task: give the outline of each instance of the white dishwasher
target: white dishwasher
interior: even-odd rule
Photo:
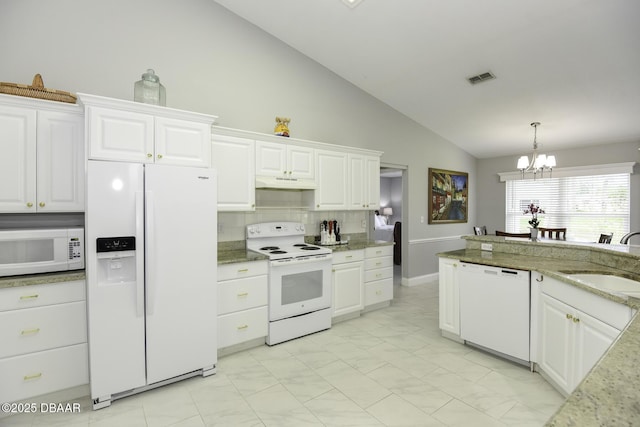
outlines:
[[[526,362],[530,362],[530,272],[505,268],[474,264],[462,263],[458,272],[459,277],[460,323],[461,338],[468,342]]]

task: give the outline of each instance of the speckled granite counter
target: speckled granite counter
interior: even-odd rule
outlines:
[[[439,254],[439,256],[458,259],[462,261],[536,271],[618,302],[640,309],[640,299],[598,289],[570,280],[565,274],[584,272],[614,274],[640,281],[640,247],[545,241],[532,242],[525,240],[514,241],[497,236],[464,236],[467,241],[467,249]],[[610,348],[587,376],[545,425],[554,427],[627,426],[640,425],[640,314],[637,313]],[[483,242],[493,244],[493,252],[479,250]]]
[[[0,278],[0,289],[14,287],[47,284],[54,284],[58,283],[85,279],[85,270],[78,270],[71,272],[62,272],[58,273],[42,274],[19,276],[13,276],[5,278]]]
[[[218,265],[244,262],[262,260],[267,260],[268,257],[245,249],[243,241],[236,241],[232,242],[220,242],[218,248]],[[325,246],[335,251],[345,251],[363,249],[370,247],[393,245],[393,242],[383,241],[357,240],[350,240],[348,244]],[[313,243],[312,236],[308,243]]]

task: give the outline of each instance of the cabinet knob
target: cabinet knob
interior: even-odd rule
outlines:
[[[317,208],[320,208],[320,205],[318,203]]]
[[[41,208],[45,207],[45,202],[40,202],[39,205]]]
[[[567,319],[572,320],[573,318],[573,316],[572,315],[567,313],[566,316]]]
[[[147,156],[148,158],[152,158],[152,154],[150,153],[148,153]]]
[[[162,159],[163,158],[162,154],[158,154],[157,157],[158,159]]]
[[[292,171],[289,171],[288,174],[291,175],[292,173]]]
[[[573,320],[574,323],[579,323],[580,321],[580,319],[576,317],[574,317]]]
[[[29,202],[25,205],[29,208],[33,207],[33,203]]]

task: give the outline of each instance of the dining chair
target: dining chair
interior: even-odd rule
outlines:
[[[559,240],[566,240],[566,234],[567,228],[539,228],[540,237]]]
[[[513,237],[530,238],[532,234],[528,233],[510,233],[496,230],[496,236]]]
[[[599,238],[598,243],[610,244],[612,240],[613,234],[614,233],[602,233]]]
[[[474,234],[477,235],[487,235],[487,231],[486,226],[475,226],[473,227],[474,231]]]

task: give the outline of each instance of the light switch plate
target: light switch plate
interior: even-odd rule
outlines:
[[[481,243],[481,250],[486,251],[492,251],[492,244],[490,243]]]

